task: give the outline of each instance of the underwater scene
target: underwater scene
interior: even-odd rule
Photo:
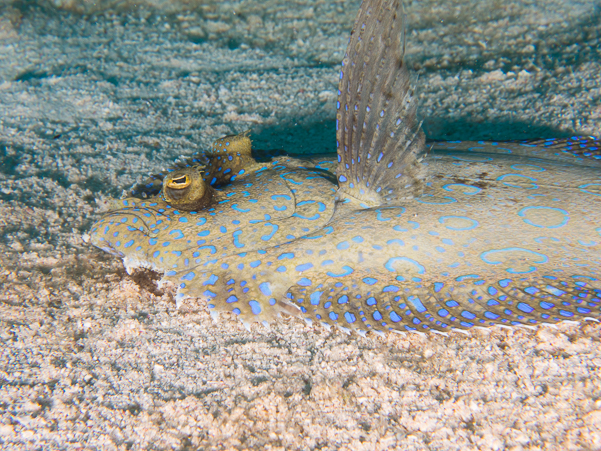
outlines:
[[[589,1],[499,1],[301,0],[171,1],[7,0],[0,3],[0,297],[0,449],[169,450],[389,450],[601,449],[601,424],[601,4]]]

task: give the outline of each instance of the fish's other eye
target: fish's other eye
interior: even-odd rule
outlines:
[[[182,176],[169,180],[166,185],[168,188],[175,189],[183,189],[188,187],[191,183],[190,177],[187,175],[182,175]]]

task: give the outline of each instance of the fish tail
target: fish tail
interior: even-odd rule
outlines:
[[[418,190],[425,175],[420,160],[424,153],[425,138],[417,119],[416,112],[417,108],[410,82],[410,75],[404,61],[405,43],[405,20],[401,0],[367,0],[362,4],[356,20],[342,65],[340,76],[336,122],[339,163],[337,169],[340,197],[350,196],[372,206],[390,202],[396,199],[411,196],[414,188]]]

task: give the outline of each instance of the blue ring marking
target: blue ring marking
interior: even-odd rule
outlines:
[[[424,198],[431,197],[436,197],[430,194],[425,194],[420,198],[416,198],[415,200],[420,203],[434,205],[444,205],[453,203],[457,202],[457,200],[451,197],[447,196],[442,197],[442,199],[448,199],[448,201],[446,202],[429,202],[425,200],[424,199]]]
[[[158,242],[158,240],[154,238],[150,238],[149,241],[149,245],[153,246],[157,244]]]
[[[267,222],[263,224],[265,225],[263,226],[271,226],[272,228],[271,232],[269,234],[265,235],[264,235],[260,238],[264,241],[268,241],[272,238],[279,228],[280,227],[276,224],[274,224]]]
[[[262,312],[261,307],[258,301],[254,300],[252,300],[248,302],[248,303],[251,308],[252,313],[255,315],[258,315]]]
[[[244,247],[245,245],[244,243],[240,243],[238,238],[239,236],[242,232],[241,230],[236,230],[238,231],[234,231],[232,235],[233,235],[233,239],[235,247],[240,248]]]
[[[259,283],[259,288],[262,293],[266,296],[271,296],[272,293],[270,283],[268,282],[264,282],[260,284]]]
[[[345,270],[345,271],[341,273],[337,274],[330,271],[329,270],[326,274],[331,277],[342,277],[347,276],[353,273],[354,271],[354,269],[346,265],[341,268]]]
[[[378,221],[382,221],[382,222],[391,220],[391,218],[384,218],[382,215],[382,211],[380,209],[376,209],[377,214],[376,218]]]
[[[459,228],[460,227],[454,227],[446,225],[445,227],[450,230],[459,231],[463,231],[472,230],[480,225],[478,221],[468,217],[462,216],[443,216],[439,218],[439,222],[443,225],[446,220],[451,219],[461,219],[466,220],[471,222],[472,224],[471,226]]]
[[[183,232],[179,229],[176,229],[169,232],[169,235],[178,234],[178,236],[174,236],[173,239],[180,239],[184,237],[184,236]]]
[[[530,189],[538,189],[538,185],[534,182],[538,180],[535,178],[519,174],[509,173],[511,174],[505,174],[501,176],[497,177],[496,181],[502,181],[504,185],[511,187],[517,188]],[[526,187],[513,184],[508,182],[504,182],[503,180],[507,177],[512,177],[517,177],[527,179],[530,181],[533,186],[531,187]]]
[[[427,309],[418,297],[414,295],[410,295],[407,299],[415,308],[418,312],[422,313],[428,310]]]
[[[320,298],[323,293],[323,291],[316,291],[311,294],[309,300],[310,298],[310,303],[313,305],[319,305]]]
[[[542,172],[546,171],[545,169],[541,167],[536,165],[526,164],[516,164],[509,166],[516,171],[527,170],[534,172]],[[517,167],[531,168],[535,168],[533,169],[521,169]]]
[[[479,256],[485,263],[490,264],[500,264],[502,261],[489,259],[489,255],[494,254],[506,252],[511,252],[516,251],[529,253],[534,255],[540,260],[534,260],[535,263],[539,263],[543,264],[548,262],[548,257],[545,255],[528,249],[516,247],[507,247],[509,248],[495,249],[484,252]],[[536,266],[530,266],[527,271],[517,271],[512,268],[506,268],[506,271],[513,274],[523,274],[530,273],[536,270]]]
[[[397,272],[393,269],[392,264],[397,261],[402,261],[410,263],[414,265],[417,269],[418,274],[423,274],[426,272],[424,266],[423,266],[416,261],[407,257],[391,257],[384,265],[384,267],[391,272]]]
[[[199,218],[199,219],[196,224],[197,226],[201,226],[205,224],[207,222],[206,218]]]
[[[588,247],[595,246],[599,244],[598,242],[594,241],[590,240],[592,241],[577,240],[578,243],[583,246]]]
[[[447,184],[442,187],[445,190],[450,192],[454,192],[456,190],[451,187],[462,187],[469,188],[474,190],[476,191],[470,192],[462,192],[462,194],[469,195],[474,195],[479,193],[482,192],[482,189],[478,187],[470,185],[464,184],[453,183],[451,184]]]
[[[569,216],[568,212],[562,209],[554,207],[536,206],[529,207],[524,207],[518,212],[518,216],[522,217],[524,222],[535,227],[542,228],[559,228],[565,226],[569,220]],[[564,219],[560,224],[552,226],[539,225],[526,218],[525,217],[526,212],[530,210],[550,210],[559,212],[564,215]]]
[[[589,184],[584,184],[577,187],[583,192],[589,194],[591,194],[597,196],[601,196],[601,194],[599,193],[592,192],[584,188],[586,188],[590,186],[596,186],[600,188],[601,190],[601,184],[597,183],[587,183]]]
[[[215,254],[217,251],[215,247],[216,246],[209,245],[205,245],[207,246],[202,246],[197,249],[197,250],[208,249],[209,249],[210,253],[211,254]]]
[[[241,212],[245,213],[251,211],[250,209],[246,209],[238,207],[238,204],[233,204],[232,203],[231,208],[239,212]]]
[[[280,206],[274,206],[276,205],[273,206],[274,210],[279,211],[283,211],[287,210],[287,206],[286,205]]]

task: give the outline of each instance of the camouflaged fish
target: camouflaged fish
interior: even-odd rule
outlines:
[[[338,153],[336,157],[300,159],[281,156],[262,163],[254,159],[248,134],[219,138],[209,152],[188,159],[133,191],[137,194],[123,200],[91,228],[90,243],[123,259],[126,269],[150,268],[177,285],[177,303],[188,297],[205,298],[212,313],[233,312],[245,323],[270,322],[283,313],[362,334],[369,331],[445,331],[495,325],[533,325],[568,320],[599,319],[601,298],[601,167],[598,143],[593,137],[523,143],[435,143],[427,156],[404,57],[404,28],[400,1],[366,0],[359,10],[340,74],[336,120]]]

